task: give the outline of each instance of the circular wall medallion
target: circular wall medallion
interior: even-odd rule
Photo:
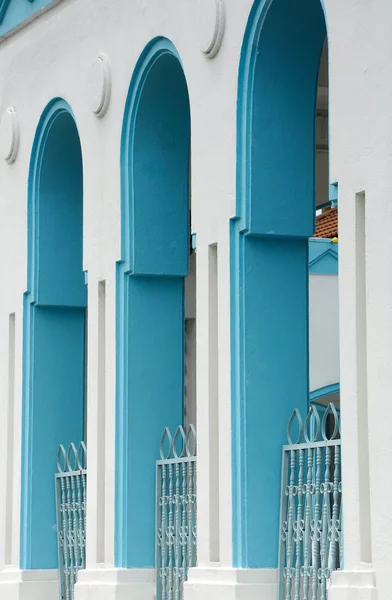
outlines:
[[[10,164],[14,162],[16,158],[19,146],[19,127],[16,109],[13,107],[9,107],[3,114],[0,123],[0,151],[5,161]]]
[[[111,88],[110,66],[107,56],[101,52],[96,58],[90,70],[90,104],[92,112],[98,117],[103,117],[107,110],[109,104]]]
[[[221,45],[225,28],[225,9],[224,0],[208,0],[208,6],[203,3],[203,11],[201,17],[201,23],[203,31],[208,32],[208,39],[203,41],[201,49],[204,54],[210,59],[216,57]]]

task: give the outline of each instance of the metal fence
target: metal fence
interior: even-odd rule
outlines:
[[[58,471],[55,475],[55,485],[57,521],[58,555],[60,578],[60,599],[65,600],[74,600],[74,588],[79,570],[85,568],[85,543],[86,521],[86,483],[87,471],[86,467],[87,455],[86,445],[82,441],[77,449],[74,444],[70,444],[68,451],[60,444],[57,456],[57,467]]]
[[[294,410],[288,425],[287,432],[288,444],[283,447],[279,571],[279,600],[326,600],[328,586],[332,571],[341,568],[343,558],[342,525],[341,434],[339,414],[332,403],[323,411],[312,406],[304,422],[298,410]]]
[[[185,433],[182,426],[178,427],[173,437],[168,427],[164,429],[160,445],[160,459],[156,464],[156,600],[179,600],[183,598],[183,585],[187,578],[188,569],[196,565],[196,432],[194,426],[190,425]]]

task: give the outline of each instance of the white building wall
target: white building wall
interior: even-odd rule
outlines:
[[[310,392],[340,382],[339,363],[339,316],[338,275],[310,274],[309,279],[309,358]]]
[[[120,257],[120,138],[125,102],[131,76],[141,50],[155,35],[170,37],[180,53],[189,88],[192,118],[192,230],[197,232],[197,380],[199,452],[199,502],[206,506],[214,440],[210,438],[207,426],[211,371],[217,373],[219,396],[219,470],[220,568],[216,576],[221,581],[231,565],[230,348],[229,220],[235,213],[236,181],[236,105],[239,56],[251,0],[226,0],[226,29],[220,53],[211,61],[199,49],[213,36],[214,3],[207,0],[194,1],[64,0],[45,15],[0,45],[0,115],[9,105],[17,108],[20,131],[20,147],[16,162],[10,166],[0,159],[0,193],[2,216],[0,223],[0,270],[0,408],[0,473],[8,473],[7,485],[0,489],[0,567],[8,566],[0,576],[0,597],[52,599],[39,587],[23,597],[18,573],[22,354],[22,300],[26,285],[26,245],[27,183],[30,155],[35,129],[44,106],[55,96],[63,96],[73,108],[81,139],[84,171],[84,267],[89,273],[89,332],[88,405],[89,475],[87,564],[89,569],[113,567],[115,363],[115,263]],[[386,475],[391,461],[390,426],[392,419],[392,280],[390,273],[392,254],[392,113],[389,106],[392,92],[391,36],[392,6],[389,0],[359,3],[352,0],[325,0],[329,38],[330,84],[330,181],[339,181],[341,398],[344,427],[345,568],[352,573],[336,581],[337,587],[329,598],[373,598],[371,569],[375,568],[379,600],[390,600],[389,570],[392,553],[391,482]],[[104,119],[97,119],[89,109],[93,90],[88,82],[90,65],[101,50],[110,58],[113,85],[109,109]],[[97,334],[99,281],[106,281],[106,370],[103,400],[105,407],[105,445],[98,432],[96,403],[99,381]],[[367,337],[360,333],[365,325],[357,310],[360,290],[356,256],[355,217],[356,195],[366,192],[366,302]],[[210,244],[218,245],[218,355],[210,361],[208,251]],[[119,597],[112,570],[87,575],[83,598]],[[104,552],[97,553],[96,520],[103,497],[96,492],[103,473],[105,477],[104,508]],[[199,522],[199,560],[201,567],[209,567],[209,519]],[[9,314],[15,314],[15,356],[9,359]],[[358,465],[366,464],[368,450],[370,463],[370,495],[359,474]],[[358,337],[367,341],[366,353],[359,354]],[[367,394],[363,392],[362,370],[367,370]],[[364,556],[370,556],[372,565],[364,564]],[[360,580],[356,572],[362,569],[365,575]],[[354,594],[362,586],[363,596]]]

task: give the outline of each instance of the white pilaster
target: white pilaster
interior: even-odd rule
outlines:
[[[370,570],[356,571],[350,571],[345,570],[341,571],[335,571],[332,575],[332,584],[328,591],[328,600],[377,600],[378,596],[375,584],[375,576],[374,572]]]
[[[185,597],[189,600],[237,600],[277,600],[277,569],[250,569],[214,568],[215,567],[204,568],[200,567],[189,570],[189,578],[185,585]]]
[[[367,439],[363,437],[363,429],[367,427],[367,406],[366,297],[366,277],[364,259],[366,252],[365,225],[365,215],[361,213],[362,198],[357,195],[361,192],[367,193],[366,176],[367,165],[362,156],[362,147],[365,131],[357,126],[359,121],[365,126],[363,106],[358,107],[358,113],[352,114],[349,108],[353,102],[346,96],[349,88],[351,96],[362,93],[362,73],[358,66],[358,57],[363,51],[363,44],[359,48],[354,21],[360,17],[356,12],[348,13],[349,8],[340,6],[338,12],[331,3],[327,2],[327,21],[334,19],[336,24],[329,36],[329,112],[330,134],[330,181],[338,181],[339,231],[339,297],[340,393],[342,432],[342,452],[343,506],[344,515],[348,515],[344,521],[344,567],[349,571],[361,570],[362,563],[369,562],[369,511],[367,506],[369,499],[369,485],[363,489],[358,465],[368,464],[368,450]],[[360,157],[357,164],[353,159],[353,152]]]
[[[59,583],[57,570],[32,570],[6,569],[0,572],[0,598],[7,600],[58,600],[59,596]]]
[[[154,569],[106,569],[88,569],[79,572],[78,582],[75,587],[75,600],[153,600],[155,594],[154,573]]]

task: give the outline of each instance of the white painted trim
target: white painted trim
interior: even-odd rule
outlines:
[[[155,593],[155,573],[154,569],[127,569],[104,568],[100,569],[91,569],[79,571],[78,582],[75,587],[75,600],[128,600],[132,598],[139,600],[153,600]]]
[[[275,569],[243,569],[211,567],[212,568],[199,568],[190,569],[188,581],[185,584],[185,600],[199,600],[201,597],[204,600],[277,600],[278,594],[278,571]]]
[[[59,595],[58,569],[48,570],[29,570],[7,569],[0,572],[0,597],[9,600],[58,600]]]
[[[378,596],[375,580],[375,575],[374,570],[343,571],[336,571],[332,573],[332,583],[328,590],[328,600],[377,600]]]

